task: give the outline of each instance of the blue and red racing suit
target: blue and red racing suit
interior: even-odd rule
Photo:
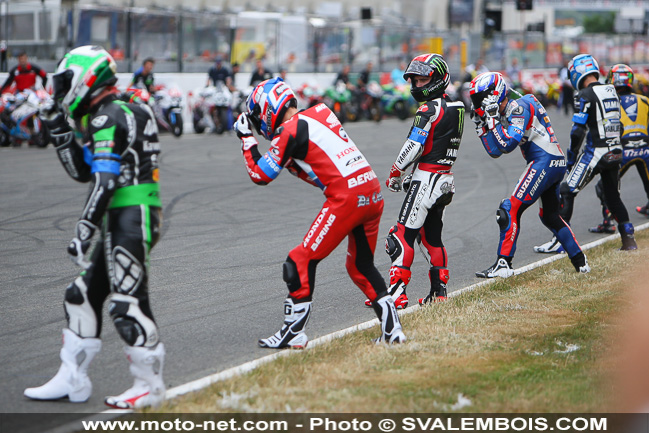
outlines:
[[[480,136],[483,145],[490,156],[496,158],[519,147],[527,163],[526,168],[509,198],[503,200],[497,212],[497,219],[500,229],[500,239],[498,247],[498,257],[512,258],[515,254],[516,244],[520,231],[520,219],[523,212],[541,197],[541,202],[539,215],[544,225],[550,229],[560,242],[571,258],[580,253],[581,249],[568,225],[559,215],[559,186],[566,172],[566,160],[557,140],[549,118],[545,109],[533,95],[525,95],[521,99],[508,101],[504,115],[509,126],[505,129],[498,120]]]

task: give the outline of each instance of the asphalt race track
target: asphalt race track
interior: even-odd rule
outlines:
[[[164,208],[163,238],[151,254],[151,303],[167,352],[164,378],[169,388],[268,354],[257,346],[257,339],[273,334],[283,322],[282,302],[287,293],[280,271],[288,251],[300,241],[323,203],[321,191],[285,173],[269,186],[255,186],[247,177],[236,136],[227,133],[222,136],[189,134],[179,139],[166,135],[162,137],[161,183]],[[86,196],[88,186],[76,183],[66,176],[51,146],[47,149],[25,148],[0,148],[0,301],[2,316],[0,335],[0,413],[98,412],[104,410],[103,397],[120,393],[132,384],[121,342],[105,310],[103,326],[103,348],[89,369],[95,390],[88,403],[35,402],[23,397],[23,388],[42,385],[57,372],[62,329],[65,325],[62,305],[65,288],[79,272],[67,257],[66,249]],[[478,281],[473,272],[488,268],[495,260],[499,233],[494,212],[502,199],[509,196],[525,166],[519,151],[492,160],[482,148],[468,119],[455,170],[456,195],[445,216],[444,239],[450,260],[451,291]],[[374,312],[363,305],[364,297],[345,273],[345,243],[318,266],[313,314],[306,333],[313,338],[374,318]],[[365,122],[346,125],[346,130],[371,163],[383,184],[411,123],[388,119],[378,124]],[[519,267],[542,258],[531,247],[549,240],[550,232],[540,223],[536,204],[524,216],[514,266]],[[577,197],[572,226],[581,244],[599,238],[586,230],[601,220],[593,182]],[[390,193],[384,185],[385,209],[376,257],[377,266],[387,279],[389,260],[382,247],[385,234],[394,223],[404,194]],[[623,198],[635,225],[647,221],[633,209],[647,202],[635,168],[622,181]],[[417,252],[409,294],[412,302],[428,293],[427,266]],[[551,108],[550,115],[565,151],[568,141],[570,120]]]

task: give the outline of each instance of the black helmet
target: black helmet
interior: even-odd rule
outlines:
[[[410,62],[403,76],[405,80],[412,80],[411,93],[415,100],[419,102],[425,102],[442,96],[450,81],[450,77],[448,65],[441,55],[437,54],[424,54],[416,57]],[[421,87],[415,87],[411,77],[420,76],[431,77],[431,81],[427,84]]]

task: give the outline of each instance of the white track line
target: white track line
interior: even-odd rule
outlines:
[[[202,389],[214,383],[247,373],[280,357],[293,355],[301,352],[294,350],[282,350],[243,364],[175,387],[166,391],[165,399],[171,399],[184,394]],[[379,324],[379,319],[374,319],[320,337],[309,342],[307,350],[355,332],[371,328]],[[522,267],[515,270],[515,275],[521,274],[545,265],[565,257],[565,254],[554,254],[546,258]],[[451,292],[448,296],[453,297],[472,291],[480,287],[493,283],[497,279],[489,279]],[[615,233],[582,246],[582,250],[587,250],[619,238],[619,234]],[[421,308],[418,304],[400,311],[400,315],[409,314]],[[649,221],[635,228],[636,232],[649,228]]]
[[[296,355],[302,352],[297,350],[282,350],[228,369],[172,388],[166,391],[165,398],[167,400],[195,391],[203,389],[214,383],[245,374],[261,366],[281,357]],[[318,346],[352,333],[364,330],[379,325],[379,319],[374,319],[320,337],[309,342],[307,350]],[[545,265],[565,257],[565,254],[554,254],[548,257],[515,270],[515,276]],[[448,297],[455,297],[493,283],[498,279],[489,279],[448,293]],[[50,433],[69,433],[78,431],[82,420],[78,420],[54,429]],[[617,233],[602,238],[582,246],[582,250],[587,250],[619,238],[619,234]],[[109,420],[133,411],[112,409],[101,412],[101,414],[107,414],[105,420]],[[409,314],[421,308],[418,304],[399,311],[400,315]],[[649,221],[634,228],[636,232],[649,228]],[[83,420],[97,420],[97,415],[91,415]]]

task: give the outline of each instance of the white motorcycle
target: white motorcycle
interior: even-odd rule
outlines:
[[[183,132],[183,119],[182,115],[183,97],[182,93],[177,86],[161,87],[153,93],[153,108],[159,127],[170,132],[176,137],[180,137]]]
[[[202,133],[207,129],[219,134],[231,129],[233,121],[232,116],[232,103],[233,97],[230,91],[224,83],[218,82],[216,86],[205,87],[196,91],[198,97],[196,101],[192,106],[192,117],[194,129],[196,133]]]

